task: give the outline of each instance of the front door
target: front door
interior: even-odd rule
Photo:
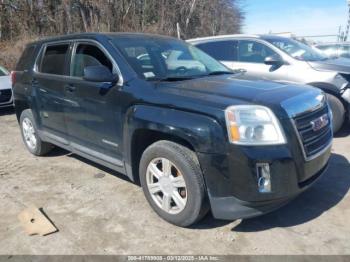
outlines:
[[[115,65],[104,49],[97,44],[88,42],[81,42],[75,44],[72,61],[70,68],[70,80],[65,87],[66,97],[66,121],[72,147],[83,153],[105,161],[115,165],[121,165],[121,138],[122,132],[121,128],[120,97],[120,86],[116,85],[108,89],[102,88],[105,83],[87,81],[83,79],[85,67],[102,65],[107,67],[111,72],[116,73]]]
[[[240,40],[238,46],[238,56],[236,64],[234,63],[236,68],[242,68],[246,70],[246,76],[251,79],[260,79],[274,81],[289,81],[289,74],[290,66],[286,64],[274,65],[265,65],[265,59],[270,56],[275,57],[283,61],[281,57],[276,52],[266,45],[262,43],[255,40]]]

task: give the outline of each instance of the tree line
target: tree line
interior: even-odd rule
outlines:
[[[0,0],[0,41],[11,41],[26,36],[45,36],[66,34],[78,32],[120,32],[125,31],[158,33],[173,36],[180,34],[183,39],[194,37],[222,34],[239,33],[244,19],[244,14],[238,0],[94,0]]]

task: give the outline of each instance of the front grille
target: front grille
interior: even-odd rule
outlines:
[[[10,101],[12,96],[12,92],[11,89],[7,89],[5,90],[0,90],[0,103],[10,102],[8,101]]]
[[[323,150],[329,146],[332,140],[333,135],[331,125],[332,125],[330,116],[328,108],[326,104],[324,106],[312,112],[304,113],[294,118],[294,122],[299,135],[299,138],[304,151],[305,157],[309,159],[316,155]],[[326,115],[328,116],[328,124],[318,129],[313,127],[312,122]]]

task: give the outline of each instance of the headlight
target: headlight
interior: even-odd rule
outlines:
[[[241,106],[230,106],[225,111],[226,121],[230,143],[246,145],[268,145],[285,144],[286,140],[282,129],[278,120],[272,111],[267,107],[252,105],[245,105]]]

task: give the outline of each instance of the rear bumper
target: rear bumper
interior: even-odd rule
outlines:
[[[328,164],[310,179],[310,181],[305,181],[299,191],[294,193],[287,197],[279,199],[275,199],[264,201],[255,202],[251,201],[250,202],[241,200],[232,196],[228,197],[211,197],[210,200],[212,212],[214,217],[218,219],[230,220],[250,218],[262,215],[273,211],[285,205],[295,198],[302,192],[306,190],[310,187],[327,171]]]

